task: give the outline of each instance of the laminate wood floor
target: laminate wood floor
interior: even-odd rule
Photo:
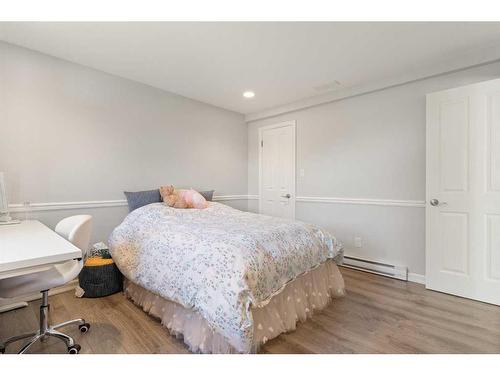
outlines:
[[[282,335],[263,346],[260,353],[500,353],[500,307],[426,290],[423,285],[400,281],[345,268],[340,268],[346,283],[347,292],[345,297],[336,300],[328,307],[304,323],[299,323],[296,331]],[[121,294],[97,299],[77,299],[71,291],[50,297],[52,319],[57,323],[82,316],[93,325],[87,334],[81,334],[77,327],[67,327],[62,330],[75,338],[82,347],[81,353],[188,353],[186,346],[179,340],[169,335],[168,331],[155,319],[145,313]],[[25,308],[0,314],[0,340],[16,334],[35,329],[37,325],[39,301],[33,301]],[[45,343],[36,344],[30,351],[40,353],[65,353],[65,344],[50,337]],[[7,352],[12,353],[19,349],[20,344],[9,346]]]

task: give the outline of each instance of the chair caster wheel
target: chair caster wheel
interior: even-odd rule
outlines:
[[[68,353],[71,354],[78,354],[81,349],[81,346],[77,344],[73,344],[75,345],[68,347]]]
[[[0,354],[5,354],[5,348],[0,348]]]
[[[90,328],[90,324],[88,323],[84,323],[86,324],[79,325],[79,328],[82,333],[87,333]]]

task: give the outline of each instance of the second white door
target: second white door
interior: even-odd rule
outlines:
[[[500,79],[427,95],[427,207],[426,284],[427,288],[500,305]]]
[[[268,215],[292,219],[295,217],[295,122],[286,122],[259,129],[260,137],[260,213]]]

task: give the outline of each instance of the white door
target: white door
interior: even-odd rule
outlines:
[[[259,129],[260,139],[260,206],[260,213],[268,215],[292,219],[295,217],[295,122],[291,121],[265,127]]]
[[[426,288],[500,305],[500,80],[495,80],[427,95],[427,191],[426,220]]]

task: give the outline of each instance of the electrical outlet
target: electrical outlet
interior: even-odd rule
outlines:
[[[354,246],[357,248],[361,248],[362,246],[362,241],[363,243],[362,237],[358,236],[355,236],[354,239]]]

